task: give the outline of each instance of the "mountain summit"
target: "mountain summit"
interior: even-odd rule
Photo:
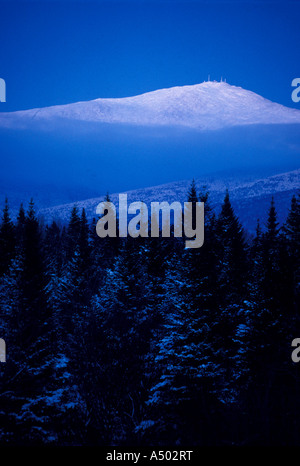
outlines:
[[[0,126],[11,127],[26,126],[39,121],[44,122],[65,119],[91,122],[116,123],[147,126],[182,126],[205,130],[218,129],[235,126],[261,124],[300,124],[300,111],[270,101],[250,91],[222,82],[212,81],[199,84],[158,90],[131,97],[121,98],[101,98],[90,101],[0,114]]]

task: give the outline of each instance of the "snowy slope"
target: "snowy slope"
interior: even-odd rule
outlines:
[[[269,207],[272,196],[278,201],[276,206],[279,216],[281,222],[285,220],[292,195],[298,193],[300,189],[300,169],[289,172],[279,174],[265,178],[240,181],[236,177],[219,179],[215,177],[202,178],[195,181],[199,192],[205,185],[205,190],[209,190],[209,200],[213,208],[218,209],[224,198],[227,188],[229,191],[231,200],[236,212],[247,229],[251,232],[255,231],[256,221],[258,217],[264,222],[267,211]],[[144,201],[149,207],[151,202],[159,202],[166,201],[170,203],[174,201],[178,201],[182,203],[187,201],[187,193],[191,181],[184,180],[176,182],[132,191],[127,191],[128,200],[128,204],[135,201]],[[59,206],[40,210],[39,215],[43,217],[46,222],[51,222],[53,219],[64,222],[68,222],[71,210],[74,204],[66,204]],[[96,208],[99,203],[103,201],[103,197],[84,200],[76,203],[79,210],[85,208],[87,216],[90,220],[96,217]],[[118,207],[118,193],[110,195],[112,202]]]
[[[170,126],[178,125],[205,130],[217,129],[243,125],[264,124],[300,123],[300,110],[288,108],[268,100],[250,91],[222,82],[204,82],[200,84],[159,90],[132,97],[98,99],[86,102],[81,102],[65,105],[0,114],[0,127],[14,127],[25,126],[39,122],[59,121],[63,119],[90,122],[119,123],[147,126],[151,125]]]

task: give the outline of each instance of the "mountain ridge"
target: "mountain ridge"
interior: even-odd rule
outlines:
[[[129,97],[117,98],[99,98],[88,101],[82,101],[69,104],[5,113],[0,113],[0,126],[5,127],[25,126],[31,123],[47,121],[74,120],[112,124],[119,123],[142,126],[179,126],[195,128],[199,130],[212,130],[234,126],[261,124],[300,124],[300,110],[287,107],[269,100],[251,91],[223,82],[210,81],[197,84],[160,89]]]
[[[219,179],[217,177],[199,178],[195,179],[198,192],[205,188],[209,193],[209,201],[214,209],[218,210],[224,198],[227,188],[229,191],[231,202],[242,222],[250,232],[254,232],[257,218],[261,218],[264,221],[270,201],[273,195],[279,202],[277,208],[281,223],[286,217],[291,197],[299,191],[300,169],[287,172],[281,173],[264,178],[260,178],[251,180],[239,181],[235,178]],[[128,204],[135,201],[140,201],[144,202],[149,206],[151,202],[159,202],[166,201],[170,203],[174,201],[178,201],[182,203],[187,201],[187,193],[191,180],[183,180],[179,181],[141,189],[126,191],[128,198]],[[54,220],[66,223],[69,219],[72,207],[75,205],[80,209],[85,208],[88,219],[96,218],[96,206],[105,199],[103,195],[99,197],[84,200],[78,202],[65,204],[40,210],[38,214],[43,217],[46,222]],[[117,206],[119,193],[115,193],[110,196],[112,202]]]

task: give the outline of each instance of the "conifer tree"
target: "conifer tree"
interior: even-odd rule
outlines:
[[[105,412],[101,411],[103,421],[112,426],[110,442],[124,437],[124,426],[132,433],[140,418],[145,396],[146,370],[146,363],[145,359],[150,347],[151,337],[157,317],[157,311],[152,293],[152,283],[148,281],[146,270],[146,264],[141,253],[139,238],[133,239],[129,238],[123,241],[123,246],[112,270],[107,270],[106,282],[92,301],[92,319],[91,323],[94,333],[97,328],[92,345],[98,344],[98,350],[102,356],[101,372],[97,369],[104,388],[102,405],[106,406]],[[93,384],[93,376],[89,383]],[[121,430],[119,424],[124,425]]]
[[[229,197],[229,194],[227,190],[221,210],[217,220],[216,229],[217,243],[216,243],[218,259],[218,279],[220,296],[223,304],[232,299],[232,294],[236,294],[236,296],[243,296],[246,288],[247,268],[247,260],[245,236],[244,231],[240,223],[233,210]]]
[[[79,241],[81,233],[81,221],[80,217],[78,213],[78,208],[75,204],[72,209],[69,224],[67,230],[67,245],[66,243],[67,251],[67,259],[71,259],[72,258],[75,251],[79,244]]]
[[[5,206],[3,210],[2,222],[0,228],[0,255],[1,259],[0,266],[0,276],[7,271],[12,259],[13,259],[15,252],[16,241],[15,236],[15,228],[13,223],[10,217],[9,211],[9,207],[7,197],[5,201]]]
[[[89,233],[89,227],[86,215],[85,209],[83,207],[80,220],[80,226],[79,247],[79,251],[81,256],[83,272],[86,272],[90,264],[90,254]]]
[[[62,242],[62,236],[61,231],[59,227],[54,220],[50,226],[47,225],[45,230],[44,247],[44,254],[47,271],[49,273],[58,273],[61,268],[63,259]]]
[[[297,198],[294,194],[291,201],[291,204],[286,221],[282,227],[280,241],[280,255],[279,255],[281,275],[281,285],[282,289],[281,294],[281,299],[285,305],[285,314],[289,314],[292,321],[295,326],[298,326],[297,321],[299,317],[300,291],[300,197]]]
[[[263,250],[264,272],[264,276],[263,291],[267,301],[267,305],[271,312],[274,312],[274,319],[279,311],[278,293],[277,292],[280,285],[280,264],[279,257],[280,233],[279,223],[277,219],[277,214],[274,199],[272,196],[271,204],[269,209],[266,227],[266,231],[263,237]]]
[[[295,274],[299,273],[300,261],[300,195],[298,196],[298,200],[295,195],[292,197],[290,209],[285,223],[282,229],[283,234],[283,238],[287,245],[288,252],[291,262],[291,266]]]
[[[31,199],[25,220],[24,239],[24,260],[23,287],[25,312],[30,319],[36,318],[37,322],[35,326],[29,330],[32,332],[39,329],[39,324],[45,311],[43,300],[44,276],[44,271],[42,254],[41,235],[38,219],[35,214],[34,203],[32,199]],[[28,306],[28,312],[25,311]]]
[[[192,203],[192,228],[195,229],[196,227],[196,203],[198,202],[198,198],[196,186],[196,181],[195,183],[194,177],[189,188],[188,192],[187,201],[191,203]]]

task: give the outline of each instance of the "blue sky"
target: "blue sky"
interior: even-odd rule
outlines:
[[[300,76],[299,54],[300,32],[300,6],[299,2],[196,1],[120,1],[55,1],[27,2],[0,1],[1,15],[0,40],[0,77],[5,79],[7,87],[7,103],[0,103],[0,111],[7,111],[60,104],[103,97],[123,97],[161,88],[203,82],[210,73],[211,79],[227,78],[228,82],[256,92],[270,99],[291,107],[300,108],[291,101],[291,80]]]

